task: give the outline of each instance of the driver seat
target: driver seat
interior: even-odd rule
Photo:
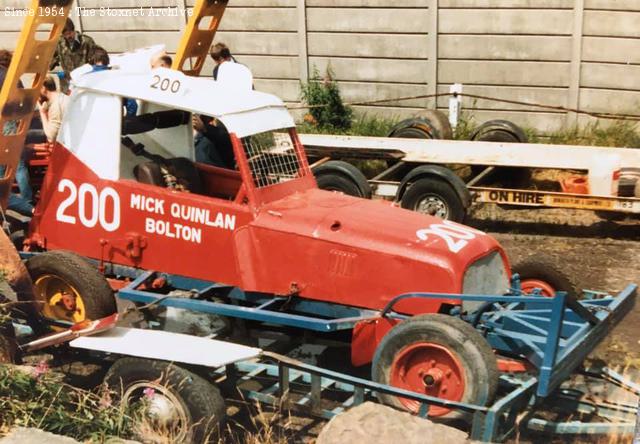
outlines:
[[[142,163],[134,167],[134,175],[137,181],[143,183],[166,188],[168,185],[162,170],[164,166],[169,173],[176,178],[176,182],[191,193],[198,194],[203,194],[204,188],[200,175],[194,163],[189,159],[182,157],[163,159],[162,164],[158,161],[151,161]]]

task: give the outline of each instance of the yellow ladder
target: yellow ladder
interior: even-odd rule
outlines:
[[[0,205],[4,210],[7,204],[16,170],[43,82],[48,72],[50,62],[54,54],[57,43],[74,0],[32,0],[31,10],[35,13],[27,16],[0,94],[0,167],[4,166],[4,175],[0,174]],[[24,88],[18,88],[18,82],[25,73],[34,77],[32,83]],[[44,32],[49,34],[45,37],[40,36]]]
[[[201,71],[221,20],[229,0],[200,0],[196,4],[184,34],[179,45],[172,68],[176,70],[180,70],[190,76],[198,76]]]

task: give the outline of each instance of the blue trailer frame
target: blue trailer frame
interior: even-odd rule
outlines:
[[[308,373],[309,377],[295,376],[312,385],[312,398],[317,399],[323,386],[322,378],[327,378],[355,388],[353,403],[363,398],[362,393],[388,393],[414,399],[423,403],[422,413],[426,414],[428,404],[432,404],[464,410],[473,413],[472,438],[490,442],[506,438],[514,429],[517,415],[558,392],[559,387],[581,365],[585,358],[615,325],[634,307],[638,285],[630,284],[616,296],[585,290],[583,300],[575,301],[561,291],[553,298],[543,297],[539,292],[529,295],[521,294],[518,275],[514,275],[510,295],[476,295],[413,293],[396,296],[382,311],[370,310],[291,297],[281,297],[268,294],[245,292],[239,288],[185,277],[110,265],[110,273],[131,278],[130,283],[118,291],[118,298],[139,304],[171,307],[324,333],[352,330],[358,322],[384,317],[402,319],[408,317],[394,311],[394,306],[402,300],[420,298],[451,299],[484,303],[479,309],[469,315],[454,311],[450,315],[461,317],[479,330],[496,351],[525,359],[535,367],[535,372],[517,377],[503,373],[500,383],[507,393],[488,407],[447,401],[410,392],[318,368],[280,357],[275,369],[267,367],[252,368],[250,363],[243,364],[242,371],[253,376],[263,371],[280,378],[279,387],[288,388],[291,370]],[[538,419],[529,424],[532,429],[560,433],[600,433],[620,429],[628,431],[633,429],[627,422],[594,425],[554,423]],[[167,285],[180,292],[164,294],[148,290],[148,284],[161,277]],[[232,303],[211,302],[212,293],[225,290]],[[272,387],[271,393],[249,392],[250,397],[267,402],[277,389]],[[575,402],[576,409],[586,408],[584,403]],[[622,418],[630,412],[624,408]],[[323,416],[334,414],[325,412]]]

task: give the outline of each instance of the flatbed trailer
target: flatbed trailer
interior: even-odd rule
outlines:
[[[413,139],[302,134],[300,138],[310,158],[316,160],[315,167],[333,159],[386,160],[389,167],[368,181],[372,196],[396,201],[406,208],[433,213],[454,220],[466,212],[472,204],[491,203],[520,207],[568,208],[594,210],[604,215],[640,215],[640,198],[572,193],[531,189],[521,185],[517,187],[495,186],[486,183],[486,179],[494,169],[503,167],[525,169],[533,168],[590,172],[596,168],[605,156],[616,156],[624,168],[635,169],[640,168],[640,149],[496,142]],[[425,187],[425,199],[429,193],[437,195],[431,206],[415,197],[408,199],[406,193],[412,185],[423,179],[439,182],[456,191],[450,196]],[[450,171],[449,165],[483,166],[465,182]],[[463,212],[447,210],[443,207],[463,207]]]

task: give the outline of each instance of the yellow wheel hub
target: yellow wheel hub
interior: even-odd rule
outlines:
[[[34,284],[36,298],[40,304],[41,311],[43,316],[51,319],[76,323],[86,320],[86,313],[84,301],[74,286],[58,276],[52,275],[44,275],[37,278]]]

